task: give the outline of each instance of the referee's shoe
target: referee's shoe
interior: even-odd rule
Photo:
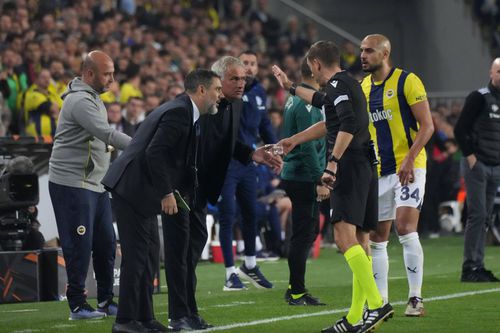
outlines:
[[[237,270],[237,274],[241,277],[249,281],[256,287],[260,289],[269,289],[273,288],[273,284],[264,277],[258,266],[253,267],[255,268],[250,269],[245,266],[244,262]]]
[[[376,328],[384,322],[384,320],[391,318],[394,312],[393,308],[389,303],[385,303],[382,307],[372,310],[368,309],[364,312],[363,317],[364,322],[360,329],[359,329],[357,333],[373,332]]]
[[[330,327],[329,327],[322,329],[321,333],[357,333],[360,329],[362,326],[362,324],[356,324],[352,325],[348,322],[346,317],[344,316],[336,322]]]

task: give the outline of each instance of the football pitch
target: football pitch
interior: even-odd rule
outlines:
[[[351,274],[342,255],[331,249],[323,249],[319,258],[308,262],[306,282],[310,293],[329,305],[320,307],[293,307],[286,304],[282,296],[288,284],[288,268],[286,260],[261,264],[262,271],[275,285],[274,290],[258,290],[249,284],[249,290],[238,292],[223,292],[224,269],[222,264],[200,263],[198,270],[198,288],[197,297],[201,315],[210,323],[217,326],[207,331],[246,332],[318,332],[345,314],[350,303],[351,291]],[[448,236],[430,240],[422,240],[425,254],[425,267],[423,293],[426,315],[421,318],[408,318],[404,316],[408,288],[402,257],[402,250],[398,240],[392,237],[389,246],[390,272],[389,290],[391,302],[395,308],[395,316],[379,328],[377,332],[425,333],[430,332],[472,332],[491,333],[500,332],[500,283],[459,283],[463,246],[463,236]],[[0,305],[0,333],[54,332],[111,332],[112,318],[93,321],[69,321],[67,302],[48,302]],[[486,267],[500,277],[500,247],[487,246],[486,251]],[[154,296],[156,318],[167,324],[167,300],[166,287],[162,286],[162,293]],[[89,300],[90,305],[95,306],[95,300]],[[162,285],[166,284],[162,274]]]

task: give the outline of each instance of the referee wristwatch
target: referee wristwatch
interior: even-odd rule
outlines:
[[[329,156],[328,161],[328,162],[332,162],[339,163],[340,161],[340,159],[339,159],[332,154],[332,155]]]

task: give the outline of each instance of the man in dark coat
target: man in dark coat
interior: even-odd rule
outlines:
[[[161,213],[170,216],[184,216],[188,214],[188,207],[180,205],[182,196],[189,202],[193,196],[197,181],[196,168],[199,133],[198,118],[204,114],[217,112],[217,104],[221,97],[221,83],[219,77],[211,71],[198,69],[188,74],[185,80],[186,93],[178,96],[175,100],[161,105],[150,114],[136,132],[131,144],[113,164],[102,182],[112,194],[122,251],[122,260],[120,282],[120,297],[116,321],[113,326],[113,332],[148,332],[148,330],[167,331],[166,327],[154,319],[152,299],[154,268],[158,259],[159,245],[156,216]],[[183,235],[177,234],[173,229],[168,239],[183,239]]]

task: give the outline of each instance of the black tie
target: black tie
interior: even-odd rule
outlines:
[[[195,135],[195,140],[194,159],[194,166],[193,164],[194,172],[194,183],[196,189],[198,186],[198,171],[197,167],[198,153],[200,141],[200,126],[198,120],[197,120],[194,125]]]

